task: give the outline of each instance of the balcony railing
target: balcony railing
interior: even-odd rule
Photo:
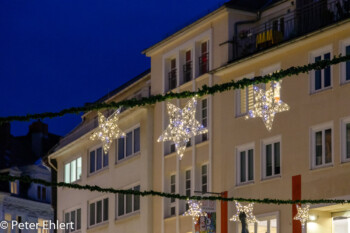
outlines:
[[[184,83],[188,82],[192,80],[192,61],[187,61],[189,62],[185,62],[187,63],[183,65],[183,81]]]
[[[176,69],[172,69],[168,74],[168,90],[172,90],[172,89],[176,88],[177,84],[176,75]]]
[[[330,25],[350,17],[350,0],[319,0],[319,1],[298,6],[297,4],[295,11],[285,11],[281,12],[280,16],[276,17],[256,26],[250,28],[246,25],[241,25],[238,29],[238,34],[233,45],[233,60],[239,59],[290,40],[318,30],[322,28]]]
[[[199,57],[199,75],[201,75],[207,73],[209,70],[209,53],[203,53],[202,56]]]

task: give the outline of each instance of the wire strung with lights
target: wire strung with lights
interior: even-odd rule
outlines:
[[[247,224],[248,223],[253,223],[257,222],[257,220],[253,213],[253,209],[254,203],[249,203],[249,204],[245,206],[241,205],[238,201],[235,201],[235,206],[237,211],[236,214],[232,216],[229,220],[232,221],[241,221],[239,216],[240,216],[241,213],[245,213],[246,217]]]
[[[195,117],[196,113],[197,97],[193,97],[186,103],[185,108],[181,109],[171,103],[167,103],[167,110],[169,117],[169,124],[163,132],[158,139],[158,142],[165,141],[173,141],[175,145],[176,152],[180,160],[182,159],[187,144],[191,138],[197,135],[204,134],[209,131],[201,124],[197,121]]]
[[[305,223],[306,223],[309,217],[309,211],[310,205],[307,204],[305,207],[302,207],[298,205],[296,205],[298,213],[297,214],[293,219],[295,220],[299,220],[301,223],[303,229],[305,227]]]
[[[121,131],[118,125],[120,111],[120,107],[119,109],[115,111],[112,115],[107,118],[100,112],[98,112],[98,119],[99,125],[98,130],[93,133],[90,137],[90,140],[95,140],[100,139],[102,143],[103,147],[104,153],[107,154],[113,141],[113,139],[117,139],[125,136],[125,133]]]
[[[252,118],[261,117],[268,131],[272,130],[272,125],[274,120],[275,114],[281,112],[289,110],[289,106],[280,99],[280,94],[281,86],[280,82],[272,82],[272,86],[266,91],[255,86],[253,88],[254,98],[255,102],[252,108],[248,111],[248,115],[246,115],[246,119]]]
[[[189,207],[189,209],[182,215],[185,216],[192,216],[193,223],[196,224],[196,223],[200,217],[207,217],[207,213],[206,212],[202,210],[202,203],[200,201],[188,200],[187,203]]]

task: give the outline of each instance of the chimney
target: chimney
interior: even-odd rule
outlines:
[[[48,125],[44,123],[39,120],[37,121],[32,123],[29,127],[29,134],[38,133],[42,133],[43,135],[47,135],[48,133]]]
[[[47,138],[48,134],[48,125],[39,120],[37,121],[32,123],[29,127],[29,133],[28,133],[31,137],[31,144],[32,150],[36,157],[38,158],[42,156],[43,148],[43,143],[44,138]]]
[[[5,123],[0,124],[0,138],[3,142],[6,138],[8,140],[11,136],[11,126],[9,122],[5,122]]]

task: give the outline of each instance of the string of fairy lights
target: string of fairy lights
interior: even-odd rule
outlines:
[[[282,112],[289,110],[289,106],[281,100],[281,78],[297,73],[303,73],[315,69],[320,69],[344,61],[350,60],[350,56],[340,56],[328,61],[321,61],[303,67],[303,69],[298,70],[298,68],[288,69],[289,73],[282,71],[276,72],[267,76],[261,77],[259,81],[266,83],[270,81],[271,85],[267,90],[253,86],[254,105],[249,110],[246,119],[254,118],[258,117],[261,118],[267,130],[270,131],[276,114]],[[196,118],[197,99],[204,94],[200,92],[200,95],[195,93],[188,93],[183,98],[191,97],[182,109],[168,102],[167,105],[167,111],[169,119],[169,124],[160,136],[157,141],[162,142],[170,141],[174,143],[178,159],[182,159],[186,146],[190,139],[198,135],[208,133],[208,129],[203,126]],[[120,105],[117,110],[107,118],[100,112],[98,112],[98,128],[94,131],[90,137],[91,140],[101,140],[104,152],[107,154],[114,139],[125,137],[125,133],[118,126],[120,110]],[[234,199],[237,212],[229,221],[242,221],[250,223],[256,222],[257,220],[253,213],[254,202],[250,201],[249,205],[243,206],[237,199]],[[193,222],[196,223],[200,217],[206,217],[207,213],[202,210],[202,204],[198,198],[190,199],[192,197],[187,197],[188,201],[188,210],[183,214],[186,216],[192,216]],[[304,207],[297,205],[297,214],[293,219],[299,220],[304,228],[308,218],[310,205],[308,204]],[[220,86],[223,88],[208,94],[234,89],[247,87],[247,84],[257,84],[255,78],[248,81],[245,78],[244,83],[235,85],[234,81],[232,86]],[[104,190],[97,186],[91,186],[84,188],[81,186],[69,186],[67,187],[82,189],[88,189],[94,191],[109,191],[115,193],[124,193],[120,190]],[[53,186],[65,186],[61,183],[53,183],[40,181],[31,179],[25,181],[38,182]],[[157,195],[167,197],[169,194],[150,191],[148,195]],[[137,195],[147,195],[147,193],[139,192],[131,193]],[[7,180],[12,179],[7,176]],[[348,203],[345,199],[343,203]],[[6,121],[3,117],[2,121]],[[21,177],[16,178],[21,180]],[[174,198],[181,198],[179,196]]]

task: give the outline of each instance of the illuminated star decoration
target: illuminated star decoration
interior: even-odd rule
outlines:
[[[310,205],[306,205],[303,209],[301,206],[297,205],[296,205],[298,213],[297,214],[294,218],[294,220],[299,220],[301,223],[303,228],[305,227],[305,223],[306,223],[309,217],[309,209]]]
[[[107,118],[100,112],[98,112],[98,115],[99,129],[90,136],[90,139],[93,140],[99,139],[102,141],[104,153],[107,154],[108,152],[113,139],[117,139],[125,136],[125,133],[120,130],[118,126],[118,122],[119,118],[120,108],[119,109],[115,111],[112,115]]]
[[[254,99],[255,101],[253,107],[248,111],[248,115],[246,115],[246,119],[258,117],[261,117],[268,131],[272,130],[272,126],[275,114],[281,112],[289,110],[289,106],[280,99],[280,92],[281,86],[279,82],[273,82],[270,89],[266,91],[255,86],[253,87]]]
[[[158,139],[158,142],[165,141],[173,141],[175,144],[176,151],[179,158],[181,160],[187,144],[191,138],[197,135],[204,134],[208,132],[208,130],[196,120],[195,116],[196,110],[197,101],[196,97],[192,97],[190,101],[188,101],[183,109],[181,109],[171,103],[167,103],[167,109],[169,117],[169,124],[162,134]]]
[[[202,205],[202,204],[199,200],[198,202],[193,200],[188,200],[187,203],[189,207],[189,209],[182,215],[185,216],[192,216],[193,223],[195,224],[198,220],[198,218],[202,216],[207,217],[207,213],[201,209]]]
[[[250,203],[246,206],[242,206],[239,202],[235,201],[235,205],[236,207],[237,213],[230,218],[229,220],[232,221],[240,221],[240,220],[239,216],[241,212],[244,212],[246,215],[246,219],[247,223],[252,223],[257,222],[257,220],[255,216],[253,214],[253,207],[254,203]]]

